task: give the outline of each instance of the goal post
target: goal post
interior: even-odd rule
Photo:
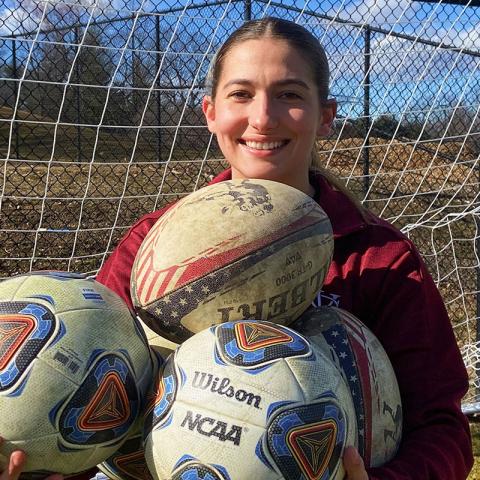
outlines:
[[[233,0],[217,1],[147,0],[0,0],[0,264],[3,277],[38,269],[60,269],[95,274],[128,228],[141,216],[204,185],[226,166],[220,151],[206,127],[200,107],[210,60],[227,35],[248,19],[271,15],[296,21],[314,33],[325,47],[331,64],[331,94],[338,99],[339,111],[332,136],[318,142],[318,161],[340,177],[368,208],[394,224],[416,243],[444,299],[472,382],[464,409],[469,413],[480,411],[480,187],[480,8],[477,1],[433,2],[380,0],[368,2]]]

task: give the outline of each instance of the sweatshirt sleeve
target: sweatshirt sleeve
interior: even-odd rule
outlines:
[[[473,463],[471,441],[468,421],[461,411],[461,401],[468,389],[468,378],[445,306],[439,292],[419,255],[409,241],[404,240],[403,245],[408,247],[384,271],[381,281],[375,285],[375,299],[370,299],[372,307],[370,314],[375,320],[371,322],[372,328],[387,352],[394,368],[401,392],[404,420],[402,442],[395,458],[380,468],[371,468],[368,473],[371,480],[404,480],[408,479],[451,480],[466,479]]]
[[[156,221],[166,210],[166,208],[143,217],[130,229],[110,255],[97,274],[96,280],[117,293],[128,305],[131,309],[133,306],[130,291],[130,277],[135,258],[143,240]]]

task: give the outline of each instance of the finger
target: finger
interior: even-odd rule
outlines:
[[[64,478],[62,474],[55,473],[45,478],[45,480],[64,480]]]
[[[8,474],[8,480],[18,480],[26,461],[26,454],[22,451],[19,450],[12,452],[7,470]]]
[[[356,448],[352,447],[346,447],[343,458],[343,462],[346,473],[346,478],[349,480],[368,480],[368,475],[365,469],[364,463]]]

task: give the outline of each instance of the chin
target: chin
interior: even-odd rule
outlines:
[[[284,172],[279,171],[278,166],[270,163],[265,162],[264,164],[260,166],[256,165],[255,168],[237,170],[237,176],[245,178],[253,178],[276,181],[284,183],[281,179],[287,177]]]

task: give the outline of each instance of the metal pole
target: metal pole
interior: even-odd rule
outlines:
[[[251,6],[252,8],[251,0],[245,0],[244,16],[244,20],[246,21],[250,21],[251,19]]]
[[[457,47],[451,44],[422,39],[412,35],[408,35],[369,25],[354,25],[358,28],[368,28],[373,32],[379,33],[393,37],[408,40],[419,44],[428,45],[453,52],[470,55],[476,57],[480,57],[480,52],[462,47]],[[329,22],[335,22],[341,24],[353,25],[351,20],[319,14],[316,12],[308,9],[295,7],[294,5],[287,5],[269,0],[257,0],[272,7],[285,8],[291,11],[307,15],[311,15]],[[205,2],[200,5],[194,4],[186,7],[182,6],[157,11],[156,14],[160,15],[186,11],[202,7],[219,6],[226,4],[230,4],[232,0],[221,0],[223,1]],[[94,22],[95,25],[110,24],[116,22],[123,22],[132,19],[150,15],[150,13],[143,14],[117,18],[113,21],[110,19]],[[73,26],[63,27],[55,27],[39,31],[42,34],[47,34],[56,31],[60,32]],[[26,38],[38,34],[36,30],[21,33],[22,38]],[[11,34],[9,35],[2,35],[3,39],[17,38],[18,34]],[[77,26],[85,27],[89,24],[81,23]],[[244,0],[250,3],[252,0]]]
[[[14,81],[14,104],[19,104],[18,100],[19,90],[19,86],[17,81],[16,81],[18,77],[17,72],[16,42],[15,38],[12,42],[12,74]],[[15,141],[15,148],[14,150],[15,158],[20,158],[19,145],[19,127],[18,123],[15,118],[12,118],[13,126],[13,133]]]
[[[364,160],[364,167],[363,171],[364,179],[364,185],[365,195],[367,194],[369,187],[369,165],[370,141],[369,143],[371,121],[370,116],[370,72],[371,50],[371,30],[368,28],[365,29],[365,43],[364,66],[364,114],[365,142],[363,154]]]
[[[480,265],[477,265],[476,270],[477,270],[476,281],[476,337],[477,345],[480,341]],[[479,234],[480,230],[480,217],[477,212],[475,215],[476,230],[475,247],[475,251],[478,259],[480,251],[480,238]],[[476,377],[475,381],[477,382],[476,394],[480,396],[480,384],[479,379],[480,373],[480,359],[475,366]],[[480,184],[480,166],[478,163],[476,167],[477,169],[478,180]]]
[[[80,124],[81,122],[81,98],[80,85],[80,66],[78,61],[76,61],[75,68],[75,72],[76,78],[75,82],[77,85],[75,90],[76,104],[77,135],[77,154],[76,161],[80,163],[82,158],[81,151],[82,147],[81,130]],[[75,33],[75,43],[77,46],[77,48],[80,48],[80,36],[79,27],[76,27],[74,31]]]
[[[157,129],[157,162],[160,163],[161,161],[161,102],[160,81],[160,74],[159,72],[160,66],[160,17],[158,14],[156,17],[156,64],[157,82],[156,103],[158,128]]]
[[[136,47],[135,42],[135,31],[132,31],[131,39],[132,51],[131,57],[132,65],[132,92],[135,96],[136,78],[136,72],[135,57],[136,59],[135,50]]]
[[[457,47],[449,43],[437,42],[420,38],[413,35],[409,35],[370,25],[358,24],[352,24],[352,20],[349,18],[342,19],[337,16],[333,17],[329,15],[319,14],[313,10],[311,10],[301,7],[296,7],[293,5],[288,5],[270,0],[256,0],[259,2],[267,5],[272,8],[282,8],[291,12],[295,12],[300,13],[306,16],[309,15],[313,16],[318,19],[322,19],[328,22],[334,22],[338,24],[346,24],[352,27],[363,29],[367,28],[376,33],[380,33],[391,37],[392,38],[398,38],[411,41],[417,44],[428,45],[441,49],[447,50],[450,52],[454,52],[471,55],[475,57],[480,57],[480,52],[472,49],[465,49],[461,46]]]

